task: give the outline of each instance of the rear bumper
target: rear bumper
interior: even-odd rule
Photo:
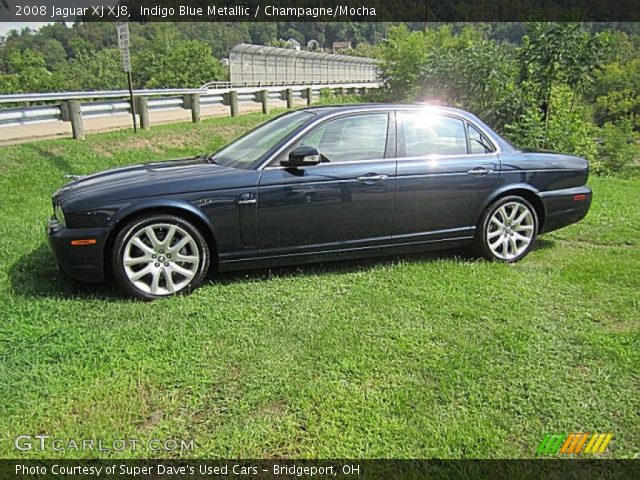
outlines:
[[[546,233],[580,221],[587,215],[591,204],[592,196],[592,192],[590,188],[585,186],[568,189],[564,189],[540,193],[540,197],[544,206],[545,216],[543,224],[540,233]]]
[[[100,282],[105,280],[104,263],[104,246],[109,230],[102,228],[65,228],[53,217],[47,224],[47,238],[49,247],[62,271],[68,275],[79,280],[91,282]],[[88,240],[94,238],[96,243],[76,246],[72,245],[72,240]]]

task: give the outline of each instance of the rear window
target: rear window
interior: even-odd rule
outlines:
[[[463,121],[449,116],[427,112],[399,112],[401,141],[404,142],[405,157],[418,157],[432,155],[467,155],[466,135]]]

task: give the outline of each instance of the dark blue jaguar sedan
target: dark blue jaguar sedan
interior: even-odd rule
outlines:
[[[570,155],[516,149],[473,115],[460,110],[422,105],[352,105],[309,108],[286,113],[265,123],[214,154],[115,169],[77,179],[53,194],[54,215],[48,223],[48,241],[61,269],[73,278],[99,282],[112,275],[128,294],[145,300],[193,290],[202,282],[211,267],[219,271],[398,253],[471,244],[480,255],[495,261],[516,262],[531,250],[538,235],[579,221],[588,213],[592,192],[587,186],[588,161]]]

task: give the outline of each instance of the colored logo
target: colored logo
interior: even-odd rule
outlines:
[[[536,450],[536,454],[563,454],[567,455],[572,454],[576,455],[581,454],[602,454],[613,437],[613,433],[570,433],[568,434],[547,434],[543,439]]]

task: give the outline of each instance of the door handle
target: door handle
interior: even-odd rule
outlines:
[[[476,167],[472,169],[467,171],[467,174],[475,176],[483,176],[491,172],[492,172],[492,170],[482,167]]]
[[[252,193],[246,193],[240,195],[238,201],[238,205],[249,205],[257,203],[257,199],[256,199],[254,194]]]
[[[370,183],[374,183],[381,180],[385,180],[388,179],[388,175],[380,174],[382,175],[369,175],[361,176],[357,177],[357,180],[361,182]]]

